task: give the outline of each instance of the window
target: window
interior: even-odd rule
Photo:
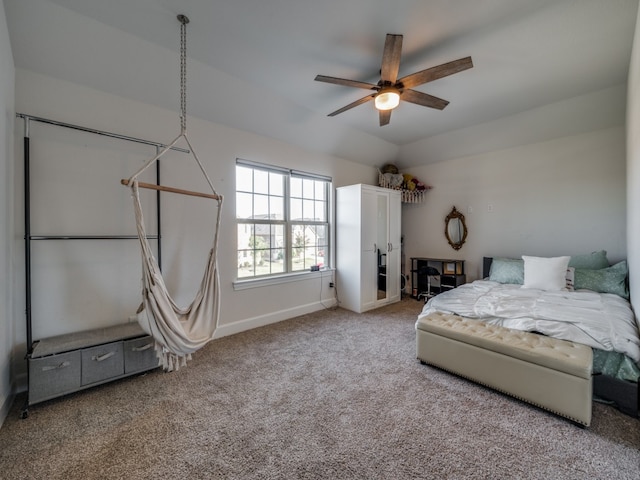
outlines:
[[[237,159],[236,174],[237,263],[237,279],[244,279],[285,274],[310,270],[312,266],[326,267],[329,256],[329,205],[331,178],[254,163]]]

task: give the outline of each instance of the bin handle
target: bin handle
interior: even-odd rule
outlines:
[[[99,362],[103,361],[115,355],[115,352],[111,351],[102,355],[98,355],[92,356],[92,360]]]
[[[147,350],[152,347],[153,347],[153,343],[149,343],[139,347],[132,347],[132,351],[137,352],[139,352]]]
[[[42,367],[42,371],[48,371],[65,368],[71,365],[71,362],[67,361],[65,361],[59,364],[60,365],[46,366]]]

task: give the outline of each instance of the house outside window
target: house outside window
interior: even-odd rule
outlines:
[[[238,280],[283,275],[311,270],[315,266],[321,269],[329,266],[329,205],[331,178],[257,163],[239,159],[236,163],[236,210],[237,232],[237,276]]]

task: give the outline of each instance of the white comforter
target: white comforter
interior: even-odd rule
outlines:
[[[450,312],[464,317],[478,319],[493,324],[524,331],[536,331],[552,337],[573,341],[606,351],[614,351],[624,353],[640,366],[640,347],[639,328],[629,302],[616,295],[595,293],[591,291],[546,291],[523,288],[519,285],[501,284],[492,281],[478,280],[436,296],[427,302],[418,318],[435,311]]]

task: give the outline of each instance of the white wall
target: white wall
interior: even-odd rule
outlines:
[[[631,300],[636,313],[640,307],[640,10],[637,20],[628,81],[627,125],[626,129],[627,139],[627,229],[628,257],[630,272],[630,288]]]
[[[327,287],[332,275],[311,273],[294,283],[235,291],[232,284],[235,277],[235,160],[241,158],[331,176],[336,186],[354,183],[373,183],[377,178],[374,168],[347,162],[338,158],[309,152],[282,142],[188,117],[188,135],[216,188],[225,197],[218,254],[221,279],[221,297],[220,334],[228,334],[322,308],[332,303],[334,292]],[[130,234],[135,232],[132,206],[127,189],[119,185],[119,180],[132,174],[143,161],[154,155],[155,149],[31,122],[32,234]],[[138,306],[140,271],[136,241],[77,242],[34,242],[33,314],[35,338],[126,321]],[[16,111],[27,114],[161,142],[170,142],[179,132],[179,113],[136,102],[28,71],[16,69]],[[199,284],[212,236],[215,210],[212,202],[195,198],[164,194],[163,199],[163,268],[169,289],[180,304],[189,303]],[[164,158],[162,166],[163,184],[204,191],[207,185],[190,155],[176,153]],[[16,225],[22,223],[22,146],[16,143]],[[16,324],[22,355],[24,351],[25,327],[22,318]],[[24,291],[16,292],[14,302],[24,306]],[[150,233],[156,228],[150,213],[147,217]],[[23,135],[21,127],[16,129],[16,139]],[[22,269],[18,274],[18,283],[24,280]]]
[[[12,291],[12,244],[14,239],[12,198],[13,194],[13,149],[14,107],[14,85],[15,71],[3,4],[0,4],[0,160],[0,343],[0,426],[5,418],[12,400],[11,353],[14,340],[13,304]]]
[[[601,249],[607,250],[610,262],[626,258],[625,147],[625,133],[623,126],[451,160],[409,170],[417,177],[434,188],[428,192],[426,203],[403,206],[403,229],[407,262],[411,256],[465,259],[469,279],[480,278],[483,256],[557,255],[586,253]],[[454,205],[465,215],[469,233],[467,241],[460,251],[454,251],[444,237],[444,219]]]

